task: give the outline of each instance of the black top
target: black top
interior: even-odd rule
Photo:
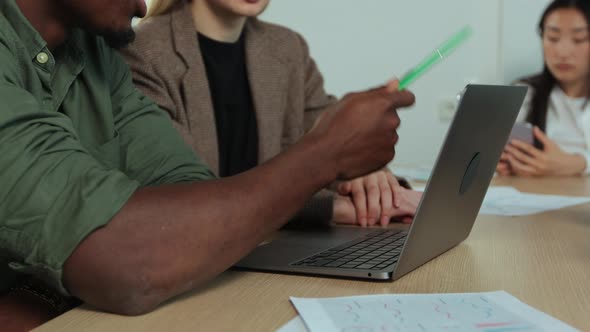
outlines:
[[[251,92],[246,69],[244,33],[236,43],[227,43],[213,40],[199,33],[198,39],[207,74],[215,115],[218,142],[219,160],[219,176],[224,177],[234,175],[245,171],[256,166],[258,161],[258,138],[256,116],[253,107]]]

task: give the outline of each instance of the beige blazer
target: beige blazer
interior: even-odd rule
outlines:
[[[212,99],[190,6],[187,2],[182,2],[166,14],[150,18],[139,24],[136,30],[137,36],[136,41],[122,53],[132,70],[134,82],[140,90],[167,111],[184,139],[215,173],[219,174],[218,144]],[[258,125],[259,164],[273,157],[298,140],[313,124],[321,112],[337,101],[324,91],[323,78],[309,53],[307,44],[301,36],[289,29],[250,18],[245,25],[246,34],[245,47],[247,71]],[[323,190],[310,201],[300,215],[304,219],[331,219],[333,193]]]
[[[122,53],[132,69],[136,86],[168,112],[183,137],[214,172],[218,175],[218,146],[213,106],[206,73],[189,4],[183,3],[166,14],[151,18],[140,24],[137,29],[137,40]],[[301,36],[286,28],[249,18],[246,24],[246,63],[258,128],[259,144],[259,164],[270,159],[295,142],[309,129],[321,112],[336,101],[334,97],[327,95],[323,87],[323,78],[309,54],[307,44]]]

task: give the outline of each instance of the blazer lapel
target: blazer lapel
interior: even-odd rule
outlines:
[[[272,39],[257,26],[256,19],[249,19],[246,25],[246,58],[247,70],[253,102],[257,120],[258,131],[259,163],[264,162],[280,152],[285,117],[284,113],[287,93],[287,86],[288,64],[284,63],[274,54],[275,50]]]
[[[185,3],[180,9],[172,13],[172,33],[175,48],[186,64],[187,70],[182,79],[180,88],[185,101],[185,115],[189,125],[189,129],[193,138],[192,146],[215,174],[219,175],[219,163],[218,144],[214,110],[206,71],[199,47],[197,35],[189,4]]]

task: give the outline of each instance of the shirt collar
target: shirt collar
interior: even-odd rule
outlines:
[[[35,58],[39,52],[46,48],[47,44],[41,36],[35,29],[24,15],[14,0],[2,0],[0,3],[0,11],[20,38],[24,46],[27,50],[28,54],[31,59]]]

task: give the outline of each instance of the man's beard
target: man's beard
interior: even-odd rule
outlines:
[[[98,35],[101,35],[109,46],[115,49],[119,49],[123,48],[127,46],[135,40],[135,34],[134,29],[130,28],[124,31],[103,31]]]

